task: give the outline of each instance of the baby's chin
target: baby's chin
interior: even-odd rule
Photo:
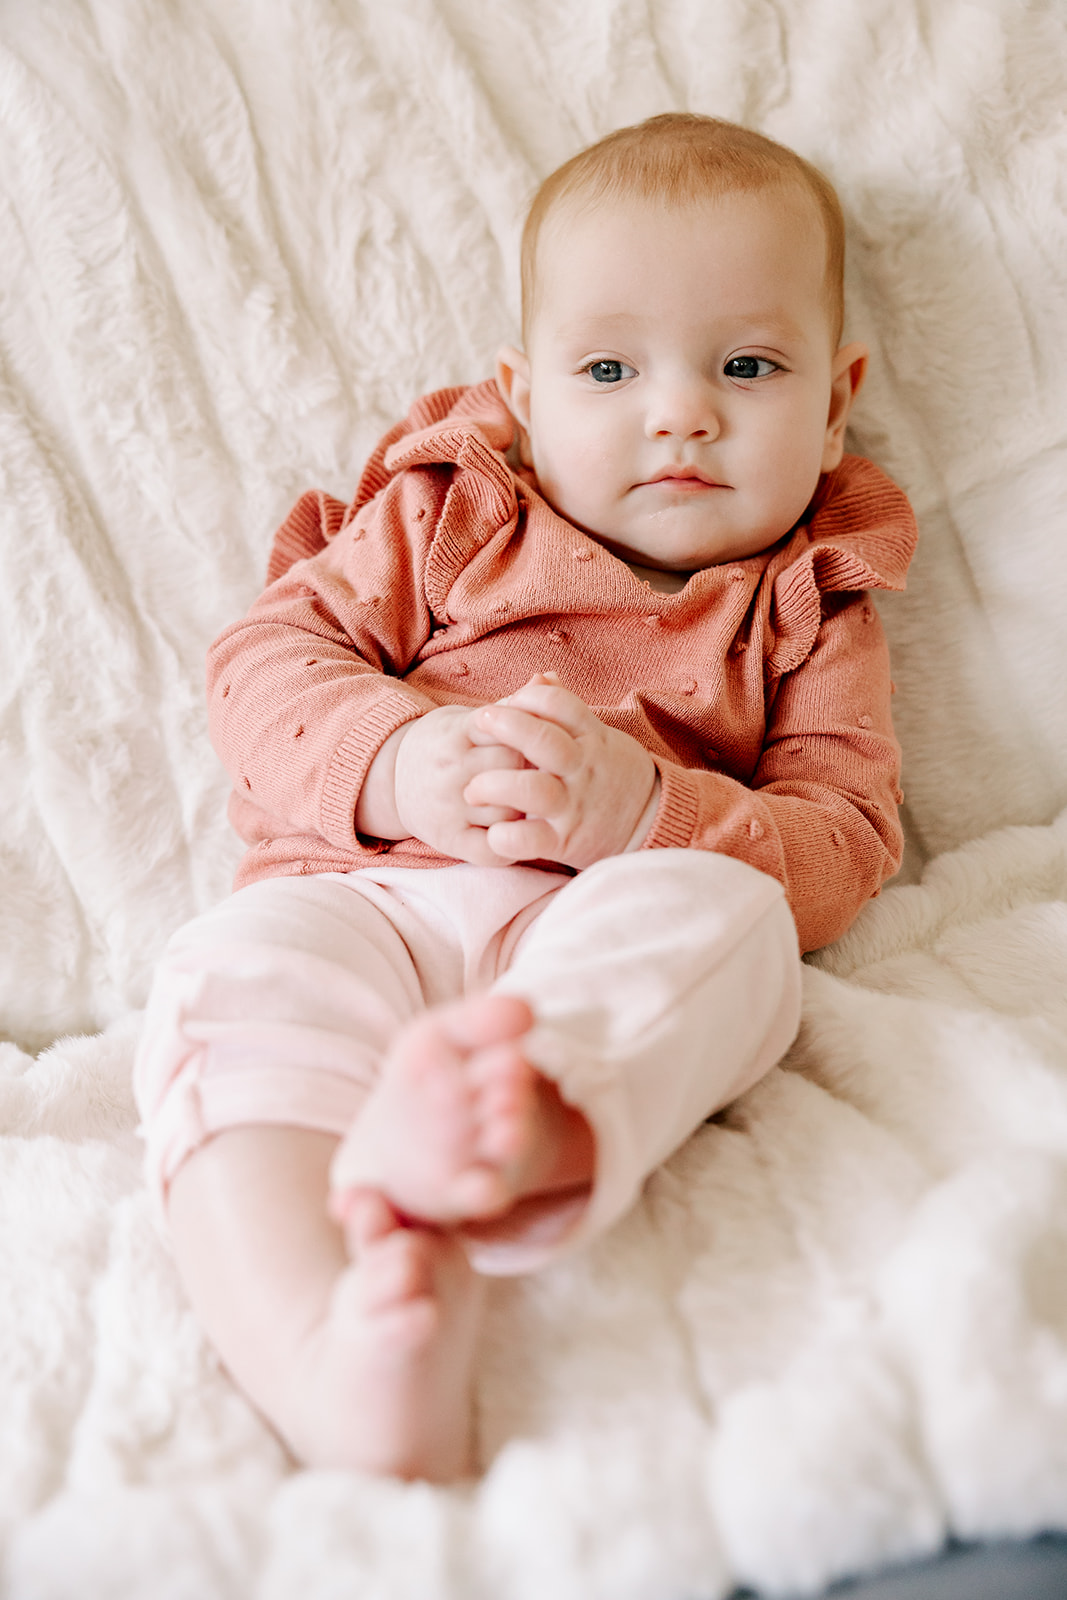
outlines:
[[[718,558],[712,553],[726,532],[710,524],[706,506],[701,516],[695,504],[657,508],[655,515],[605,516],[584,521],[571,517],[588,535],[623,561],[666,572],[689,572],[715,563]]]
[[[782,535],[759,527],[722,526],[722,518],[709,515],[709,503],[697,504],[697,497],[671,506],[659,505],[651,515],[601,519],[580,514],[585,508],[566,505],[550,495],[544,496],[559,514],[623,561],[665,573],[687,573],[747,558],[773,546]]]
[[[624,562],[664,573],[688,573],[732,559],[731,555],[713,553],[717,541],[697,538],[650,536],[635,535],[628,530],[613,534],[586,528],[590,536]]]
[[[710,563],[697,559],[690,561],[688,557],[664,558],[662,552],[635,546],[596,532],[590,532],[589,536],[627,564],[665,573],[690,573],[698,567]]]
[[[676,518],[661,517],[654,518],[654,526],[624,527],[609,532],[587,529],[592,537],[625,561],[665,572],[691,572],[746,560],[770,550],[792,531],[792,525],[782,528],[760,524],[752,526],[710,526],[707,517],[699,520],[683,516]]]

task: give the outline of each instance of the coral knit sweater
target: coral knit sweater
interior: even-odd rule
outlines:
[[[621,560],[558,515],[507,462],[513,424],[493,382],[430,394],[377,446],[351,506],[318,492],[303,495],[275,537],[267,588],[243,620],[225,630],[209,651],[211,736],[235,783],[229,816],[250,849],[239,868],[237,887],[268,875],[346,871],[373,864],[437,867],[448,861],[414,838],[389,843],[356,836],[353,811],[368,767],[385,739],[403,723],[440,704],[480,705],[514,691],[538,671],[551,669],[606,722],[628,732],[651,752],[661,777],[661,798],[644,848],[681,847],[718,851],[744,860],[782,882],[805,950],[835,939],[900,864],[899,750],[891,728],[889,665],[883,631],[866,589],[900,589],[917,535],[905,496],[872,464],[852,456],[823,481],[804,519],[768,551],[696,572],[676,594],[653,593]]]

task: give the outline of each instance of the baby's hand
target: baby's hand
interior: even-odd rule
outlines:
[[[476,865],[503,865],[487,840],[487,827],[519,816],[513,808],[490,803],[483,805],[464,800],[464,791],[474,777],[489,770],[521,767],[524,758],[515,750],[486,740],[475,744],[468,735],[474,711],[460,706],[443,706],[423,714],[397,731],[379,753],[383,763],[376,778],[374,766],[367,778],[375,780],[369,794],[375,799],[387,785],[388,798],[374,806],[357,808],[357,829],[385,837],[415,837],[442,853]]]
[[[501,744],[475,744],[468,735],[476,712],[463,707],[441,706],[413,722],[397,752],[394,789],[397,812],[408,833],[444,854],[477,865],[502,865],[501,859],[493,850],[486,834],[490,826],[515,819],[518,814],[510,805],[466,800],[465,793],[474,777],[489,771],[521,767],[522,754]]]
[[[507,700],[487,705],[472,714],[472,737],[491,741],[490,748],[508,747],[530,765],[497,763],[470,779],[462,798],[474,808],[496,807],[511,814],[488,825],[486,840],[499,859],[514,861],[542,859],[582,868],[625,849],[650,799],[657,776],[652,756],[632,737],[601,722],[578,696],[558,685],[551,675],[539,674]]]

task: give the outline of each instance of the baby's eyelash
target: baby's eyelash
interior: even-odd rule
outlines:
[[[594,383],[604,387],[610,387],[622,381],[626,378],[636,376],[636,370],[621,360],[614,358],[599,358],[586,364],[581,370],[582,374],[591,378]]]
[[[783,370],[778,363],[768,358],[753,356],[736,356],[726,362],[723,369],[724,375],[742,381],[751,381],[768,376],[773,372]],[[744,368],[749,370],[730,370]],[[760,372],[760,368],[766,369]]]

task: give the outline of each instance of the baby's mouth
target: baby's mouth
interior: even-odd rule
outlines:
[[[730,486],[714,478],[709,474],[694,466],[676,466],[665,468],[640,483],[638,487],[661,486],[667,490],[696,491],[714,489],[726,489]]]

